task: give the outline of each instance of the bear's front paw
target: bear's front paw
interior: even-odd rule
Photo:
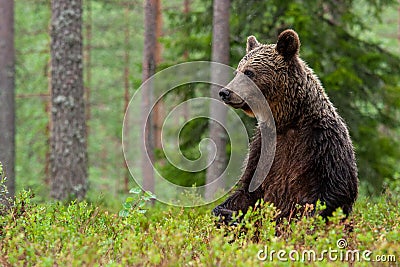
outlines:
[[[215,216],[219,217],[218,225],[219,224],[231,225],[236,225],[237,223],[237,222],[233,220],[234,214],[237,212],[235,211],[224,208],[220,206],[218,206],[214,208],[212,212]]]

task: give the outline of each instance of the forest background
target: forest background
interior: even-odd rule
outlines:
[[[256,35],[261,42],[274,42],[278,33],[284,28],[293,28],[299,33],[302,43],[301,55],[320,77],[329,96],[348,124],[356,149],[361,184],[366,194],[380,193],[384,179],[399,179],[400,165],[399,134],[400,78],[398,6],[394,1],[364,1],[328,2],[324,11],[319,6],[323,2],[275,1],[271,4],[263,1],[238,1],[232,1],[230,21],[230,65],[234,67],[245,52],[245,40],[248,35]],[[134,184],[125,166],[121,146],[122,122],[127,102],[142,82],[143,24],[143,4],[139,1],[94,1],[85,0],[83,6],[84,76],[88,132],[89,184],[88,199],[99,199],[99,191],[106,205],[116,205]],[[39,200],[48,199],[49,169],[49,101],[50,49],[49,24],[51,13],[49,1],[15,1],[16,87],[16,179],[17,190],[32,188]],[[161,61],[156,71],[181,62],[197,60],[211,60],[212,16],[212,1],[167,1],[162,3]],[[164,172],[180,178],[176,182],[191,186],[190,176],[168,165],[164,167]],[[206,122],[197,121],[194,138],[190,133],[191,145],[208,133]],[[250,129],[255,123],[243,117]],[[205,181],[205,171],[196,175]],[[195,153],[186,146],[187,154]],[[117,200],[114,204],[110,203],[110,199]]]

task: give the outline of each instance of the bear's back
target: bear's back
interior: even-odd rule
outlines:
[[[305,117],[297,123],[280,129],[277,134],[277,140],[275,156],[271,169],[263,185],[264,201],[274,203],[277,208],[281,210],[281,217],[288,217],[296,204],[314,204],[319,200],[326,203],[327,209],[322,212],[322,216],[329,216],[336,208],[341,207],[345,214],[349,213],[354,202],[357,197],[358,179],[354,152],[347,128],[341,117],[336,112],[332,104],[328,101],[329,110],[317,116]]]

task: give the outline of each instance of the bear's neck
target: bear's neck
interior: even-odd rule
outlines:
[[[304,92],[301,93],[305,96],[301,100],[297,113],[301,114],[301,118],[306,120],[311,119],[316,120],[320,120],[325,118],[328,116],[336,116],[336,110],[326,94],[322,85],[320,81],[310,68],[306,67],[306,74],[307,72],[304,89]]]
[[[287,91],[288,93],[275,104],[270,105],[272,113],[274,114],[275,123],[278,134],[293,128],[298,128],[304,126],[309,120],[321,120],[325,117],[330,116],[336,116],[336,111],[325,92],[317,76],[313,72],[313,71],[304,64],[304,68],[302,69],[306,74],[306,75],[298,73],[289,77],[295,77],[289,80]],[[305,77],[300,80],[299,77]]]

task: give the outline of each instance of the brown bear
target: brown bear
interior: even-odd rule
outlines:
[[[249,190],[249,186],[256,169],[261,153],[261,141],[260,126],[256,128],[255,135],[249,145],[248,159],[236,190],[226,201],[214,208],[213,213],[218,216],[225,222],[231,221],[232,214],[240,210],[244,213],[260,199],[273,204],[280,210],[277,220],[284,217],[289,218],[296,212],[296,205],[315,204],[319,199],[327,208],[319,213],[325,218],[331,215],[339,206],[347,216],[351,212],[358,193],[357,167],[352,143],[346,125],[327,96],[318,78],[299,56],[300,41],[296,32],[292,30],[285,30],[279,36],[276,44],[260,44],[253,35],[248,37],[246,54],[239,63],[234,79],[218,93],[225,104],[244,110],[249,115],[258,117],[256,111],[251,109],[246,101],[239,96],[255,94],[254,87],[247,86],[239,76],[245,76],[253,81],[267,101],[275,122],[276,132],[276,141],[275,154],[270,170],[260,186],[254,191]]]

